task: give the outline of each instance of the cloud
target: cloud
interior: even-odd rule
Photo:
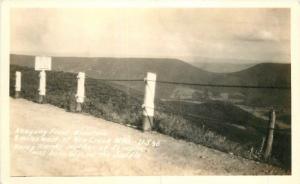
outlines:
[[[275,33],[273,32],[268,31],[264,30],[257,30],[252,32],[244,34],[236,34],[236,38],[235,39],[246,41],[255,42],[279,42],[280,40],[279,36],[275,35]]]
[[[279,9],[275,11],[271,9],[204,9],[165,8],[161,9],[157,8],[135,9],[94,8],[88,9],[19,9],[13,9],[11,16],[11,44],[12,52],[23,54],[35,54],[68,56],[117,57],[160,57],[185,58],[189,61],[201,56],[206,57],[235,58],[266,60],[273,58],[289,58],[289,48],[281,45],[289,45],[289,11],[285,9]]]

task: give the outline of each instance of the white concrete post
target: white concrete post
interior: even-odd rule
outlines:
[[[19,98],[20,97],[21,87],[21,72],[20,71],[16,71],[15,76],[15,98]]]
[[[82,103],[84,102],[85,92],[85,73],[83,72],[79,72],[77,76],[78,81],[77,82],[77,87],[76,102],[77,102],[76,109],[77,112],[81,112],[82,110]]]
[[[143,124],[143,131],[149,131],[152,129],[153,125],[154,107],[155,92],[156,80],[156,75],[157,74],[148,72],[145,81],[145,92],[143,108],[143,113],[144,117]]]
[[[43,103],[44,101],[44,100],[46,93],[46,73],[43,69],[41,72],[40,70],[39,79],[40,77],[39,86],[39,103]]]

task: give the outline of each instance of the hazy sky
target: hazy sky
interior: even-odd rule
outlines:
[[[178,58],[190,62],[196,62],[200,57],[217,58],[227,58],[263,61],[271,61],[290,62],[290,14],[289,9],[173,9],[169,8],[143,9],[139,8],[133,9],[102,9],[97,8],[93,9],[13,9],[11,13],[11,53],[38,55],[103,57],[163,57]]]

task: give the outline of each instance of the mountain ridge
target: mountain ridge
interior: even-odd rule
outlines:
[[[83,67],[86,61],[90,64],[96,64],[93,62],[100,62],[104,63],[111,62],[126,62],[130,64],[142,64],[146,62],[153,62],[150,64],[157,64],[158,62],[163,62],[167,64],[173,64],[178,65],[179,64],[184,67],[188,67],[193,70],[199,70],[196,72],[202,72],[211,75],[219,75],[219,76],[239,74],[248,70],[251,70],[256,67],[263,65],[269,65],[286,67],[291,65],[288,63],[278,63],[268,62],[255,64],[254,66],[238,71],[225,73],[219,73],[208,71],[202,68],[197,67],[192,64],[186,62],[182,60],[174,58],[146,58],[128,57],[124,58],[118,57],[53,57],[53,70],[64,70],[68,71],[67,66],[62,66],[64,64],[70,64],[69,67],[73,66],[73,67],[80,64],[83,70],[89,69]],[[23,66],[34,67],[34,56],[27,55],[23,55],[11,54],[11,64],[14,64]],[[152,68],[148,66],[148,68],[153,70],[153,66]],[[159,63],[159,65],[162,65],[162,63]],[[54,66],[59,64],[60,66]],[[66,63],[71,62],[73,63]],[[173,63],[166,63],[171,62]],[[78,68],[75,69],[79,70]],[[117,64],[123,64],[119,63]],[[116,66],[116,64],[113,65]]]
[[[68,57],[52,57],[52,70],[75,73],[80,72],[85,72],[87,77],[98,79],[134,79],[143,80],[147,72],[153,72],[157,74],[157,81],[166,81],[180,83],[210,84],[215,85],[258,86],[262,87],[267,86],[271,86],[290,87],[291,83],[291,64],[267,63],[261,63],[241,71],[229,73],[215,73],[206,71],[178,59],[137,58],[100,58]],[[289,107],[290,99],[290,91],[261,89],[254,90],[239,88],[226,88],[222,87],[210,88],[199,85],[192,86],[186,85],[181,89],[177,90],[181,94],[185,93],[186,89],[199,90],[203,92],[208,90],[214,95],[220,95],[221,93],[234,94],[240,93],[248,99],[247,102],[252,103],[259,104],[265,101],[267,105],[278,102],[287,104]],[[160,98],[169,98],[174,95],[179,85],[166,84],[158,83],[157,93]],[[34,68],[34,56],[11,55],[10,62],[13,64]],[[144,89],[144,82],[117,82],[125,87],[134,89],[143,93]]]

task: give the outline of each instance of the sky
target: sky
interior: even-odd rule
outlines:
[[[225,59],[234,59],[241,63],[250,61],[257,62],[290,62],[290,9],[266,9],[261,8],[245,9],[241,8],[235,9],[181,8],[85,8],[80,9],[70,8],[51,9],[47,8],[32,9],[26,8],[14,8],[11,12],[10,36],[11,48],[11,53],[20,54],[58,56],[99,57],[138,57],[171,58],[181,59],[187,62],[196,62],[202,58],[217,58],[216,62]]]

